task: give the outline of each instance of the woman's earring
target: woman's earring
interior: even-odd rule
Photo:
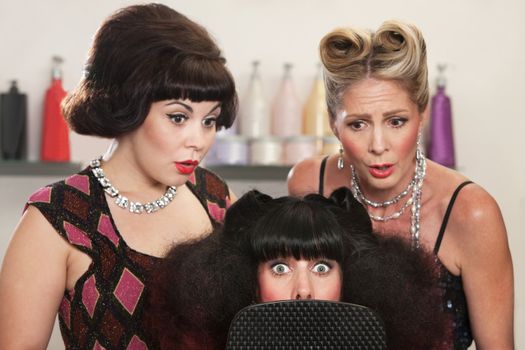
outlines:
[[[340,144],[339,151],[339,156],[337,160],[337,168],[340,170],[342,170],[344,167],[343,150],[344,152],[342,144]]]
[[[416,161],[419,162],[424,158],[424,156],[422,148],[422,138],[421,129],[418,134],[416,145]]]

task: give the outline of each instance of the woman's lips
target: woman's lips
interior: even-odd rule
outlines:
[[[387,163],[383,164],[376,164],[369,166],[369,171],[370,173],[373,177],[381,179],[386,178],[392,174],[394,170],[393,164]]]
[[[175,165],[180,174],[186,175],[191,174],[197,166],[199,162],[195,160],[184,160],[186,161],[175,162]]]

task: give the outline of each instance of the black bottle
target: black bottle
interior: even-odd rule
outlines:
[[[26,134],[27,112],[27,95],[19,92],[16,81],[12,81],[10,89],[7,93],[0,94],[0,142],[1,158],[8,160],[14,159],[18,160],[26,158]]]

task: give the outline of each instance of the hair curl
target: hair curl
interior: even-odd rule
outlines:
[[[73,92],[67,96],[63,103],[63,114],[73,130],[81,134],[112,138],[121,136],[139,127],[145,119],[153,102],[169,99],[188,99],[195,102],[208,101],[221,101],[221,110],[216,127],[230,127],[235,119],[237,108],[237,98],[234,81],[216,44],[204,28],[176,11],[162,4],[131,5],[119,10],[107,19],[97,31],[87,59],[85,76]]]
[[[324,77],[326,89],[326,97],[329,114],[332,121],[336,119],[337,111],[342,105],[344,92],[363,79],[371,78],[395,81],[406,90],[410,98],[418,107],[420,114],[424,111],[428,103],[429,98],[428,75],[425,41],[419,29],[413,25],[399,21],[391,20],[383,23],[375,33],[355,28],[339,28],[329,33],[322,38],[319,48],[321,60],[324,67]]]

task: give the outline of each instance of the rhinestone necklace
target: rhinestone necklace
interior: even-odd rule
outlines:
[[[417,171],[414,174],[414,176],[411,181],[405,189],[399,194],[392,199],[381,202],[377,202],[370,200],[364,196],[359,186],[357,175],[353,166],[351,164],[352,182],[352,188],[357,194],[366,204],[371,206],[375,208],[386,207],[396,203],[407,195],[413,188],[416,182]]]
[[[164,194],[157,200],[143,204],[131,201],[126,197],[120,194],[118,189],[114,187],[105,175],[101,167],[101,158],[91,161],[90,166],[92,172],[105,191],[110,197],[115,199],[115,202],[120,208],[127,209],[132,213],[138,214],[145,213],[153,213],[166,207],[172,201],[176,194],[176,186],[169,186]]]
[[[351,168],[352,172],[351,185],[351,190],[356,200],[365,205],[369,205],[375,208],[382,207],[386,207],[396,203],[411,191],[411,196],[399,210],[389,215],[385,216],[374,215],[369,213],[370,218],[376,221],[385,222],[390,220],[399,218],[408,207],[411,206],[411,224],[410,231],[413,248],[419,248],[421,200],[423,183],[426,172],[426,159],[418,148],[416,154],[416,164],[414,177],[405,190],[392,199],[382,202],[375,202],[370,200],[365,197],[360,187],[357,175],[352,165]]]

